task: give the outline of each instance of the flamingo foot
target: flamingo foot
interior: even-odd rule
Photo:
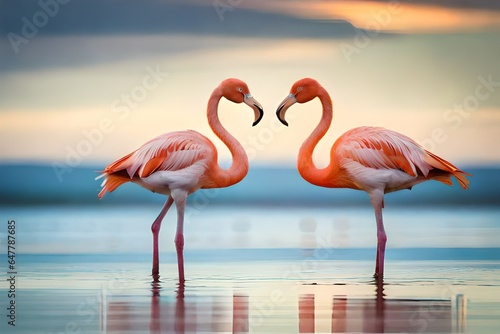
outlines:
[[[153,282],[159,282],[160,277],[159,272],[159,263],[157,254],[156,253],[153,257],[153,263],[152,272]]]
[[[378,239],[376,258],[376,262],[374,278],[378,279],[379,280],[383,279],[384,271],[385,253],[387,238],[386,234],[382,226],[379,230],[377,237]]]
[[[385,254],[385,242],[386,238],[382,237],[382,243],[377,247],[375,271],[373,277],[378,280],[383,279],[384,264]]]
[[[177,253],[178,267],[179,283],[183,285],[185,281],[184,270],[184,261],[183,254],[184,242],[184,238],[183,234],[177,234],[175,238],[175,244]]]
[[[158,244],[158,233],[154,233],[154,240],[155,240],[154,244],[153,257],[152,272],[153,282],[159,282],[160,275],[159,274],[159,263]]]
[[[384,267],[385,249],[385,242],[381,248],[380,252],[377,252],[376,266],[374,275],[373,276],[374,278],[378,280],[382,280],[384,275]]]

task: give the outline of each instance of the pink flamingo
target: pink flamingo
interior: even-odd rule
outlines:
[[[332,121],[332,101],[327,91],[315,79],[305,78],[293,84],[289,94],[279,106],[276,113],[279,120],[286,126],[285,114],[289,107],[296,103],[306,103],[317,97],[321,100],[323,109],[321,121],[302,145],[299,151],[297,167],[300,174],[306,181],[318,186],[332,188],[349,188],[366,191],[369,196],[374,209],[377,227],[377,245],[376,264],[374,277],[383,278],[385,249],[387,237],[383,226],[382,209],[384,205],[384,194],[404,189],[410,189],[415,185],[428,180],[435,180],[448,185],[452,185],[451,175],[457,179],[462,188],[468,189],[469,180],[465,177],[470,174],[463,172],[452,164],[428,151],[408,137],[399,133],[378,127],[360,127],[349,130],[336,140],[331,149],[329,165],[322,169],[316,168],[312,157],[315,146],[328,130]]]
[[[161,135],[147,142],[138,149],[107,166],[99,177],[105,177],[98,197],[102,198],[106,192],[111,192],[121,185],[127,182],[133,182],[153,192],[169,195],[160,213],[151,226],[153,237],[153,259],[152,274],[154,281],[159,281],[159,267],[158,238],[162,220],[174,201],[177,209],[177,228],[175,238],[175,243],[177,255],[179,281],[182,285],[185,281],[183,256],[184,240],[183,231],[185,207],[187,196],[199,189],[228,187],[237,183],[243,179],[248,171],[248,159],[243,147],[221,124],[218,115],[218,108],[219,100],[223,97],[235,103],[245,103],[254,110],[255,119],[253,126],[259,123],[263,115],[263,108],[251,95],[247,86],[243,81],[236,79],[226,79],[213,91],[208,102],[207,112],[208,122],[212,130],[230,150],[233,160],[232,164],[226,171],[218,165],[218,156],[216,148],[210,140],[201,134],[192,130],[172,132]]]

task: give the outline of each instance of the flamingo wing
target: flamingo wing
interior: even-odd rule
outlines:
[[[161,135],[149,141],[133,152],[112,163],[105,168],[100,177],[106,176],[106,180],[103,183],[103,188],[98,196],[102,198],[107,191],[111,192],[123,183],[131,181],[134,178],[145,178],[157,171],[178,171],[189,167],[202,160],[209,160],[213,155],[214,150],[213,145],[207,138],[194,131],[178,131]]]
[[[431,178],[449,185],[452,184],[450,177],[451,175],[455,176],[463,188],[467,190],[469,181],[465,177],[465,175],[471,175],[460,170],[455,166],[449,162],[426,150],[412,139],[406,136],[396,132],[382,128],[374,127],[361,127],[350,130],[340,137],[336,146],[336,154],[338,154],[344,159],[348,159],[356,162],[366,167],[376,169],[399,170],[413,177],[421,176],[425,178]]]
[[[366,167],[377,169],[398,169],[412,176],[416,176],[419,172],[426,176],[430,168],[422,158],[425,153],[424,149],[412,140],[404,135],[388,130],[382,128],[368,127],[359,127],[351,130],[347,132],[338,139],[335,151],[343,157],[355,161]]]

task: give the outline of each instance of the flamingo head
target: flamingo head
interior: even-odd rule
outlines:
[[[222,81],[220,87],[222,92],[222,96],[231,101],[238,104],[243,102],[253,109],[255,117],[254,121],[253,126],[257,125],[263,117],[263,109],[260,103],[253,98],[246,83],[238,79],[232,78]]]
[[[285,114],[289,107],[296,103],[305,103],[310,101],[318,96],[319,91],[322,87],[316,80],[309,78],[304,78],[297,81],[293,84],[289,94],[280,104],[278,107],[276,114],[281,123],[288,126],[288,123],[285,119]]]

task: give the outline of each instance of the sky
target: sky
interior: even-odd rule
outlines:
[[[334,120],[330,130],[315,150],[315,160],[319,166],[327,164],[330,148],[336,138],[349,129],[364,125],[380,126],[406,134],[430,150],[455,164],[471,166],[500,164],[500,151],[497,146],[500,137],[500,6],[493,1],[404,1],[367,1],[221,0],[209,1],[53,0],[31,1],[0,1],[0,163],[20,162],[57,163],[74,167],[86,165],[105,165],[132,151],[151,138],[166,132],[193,129],[212,139],[218,149],[222,165],[230,162],[229,152],[210,130],[206,120],[206,104],[213,89],[226,77],[236,77],[245,81],[254,97],[263,105],[265,114],[261,124],[252,128],[253,114],[248,107],[222,100],[219,107],[221,121],[244,146],[252,163],[263,165],[294,165],[300,145],[320,119],[321,106],[318,100],[292,107],[287,114],[289,128],[282,126],[275,117],[276,108],[296,80],[305,77],[316,78],[330,93],[334,102]]]

